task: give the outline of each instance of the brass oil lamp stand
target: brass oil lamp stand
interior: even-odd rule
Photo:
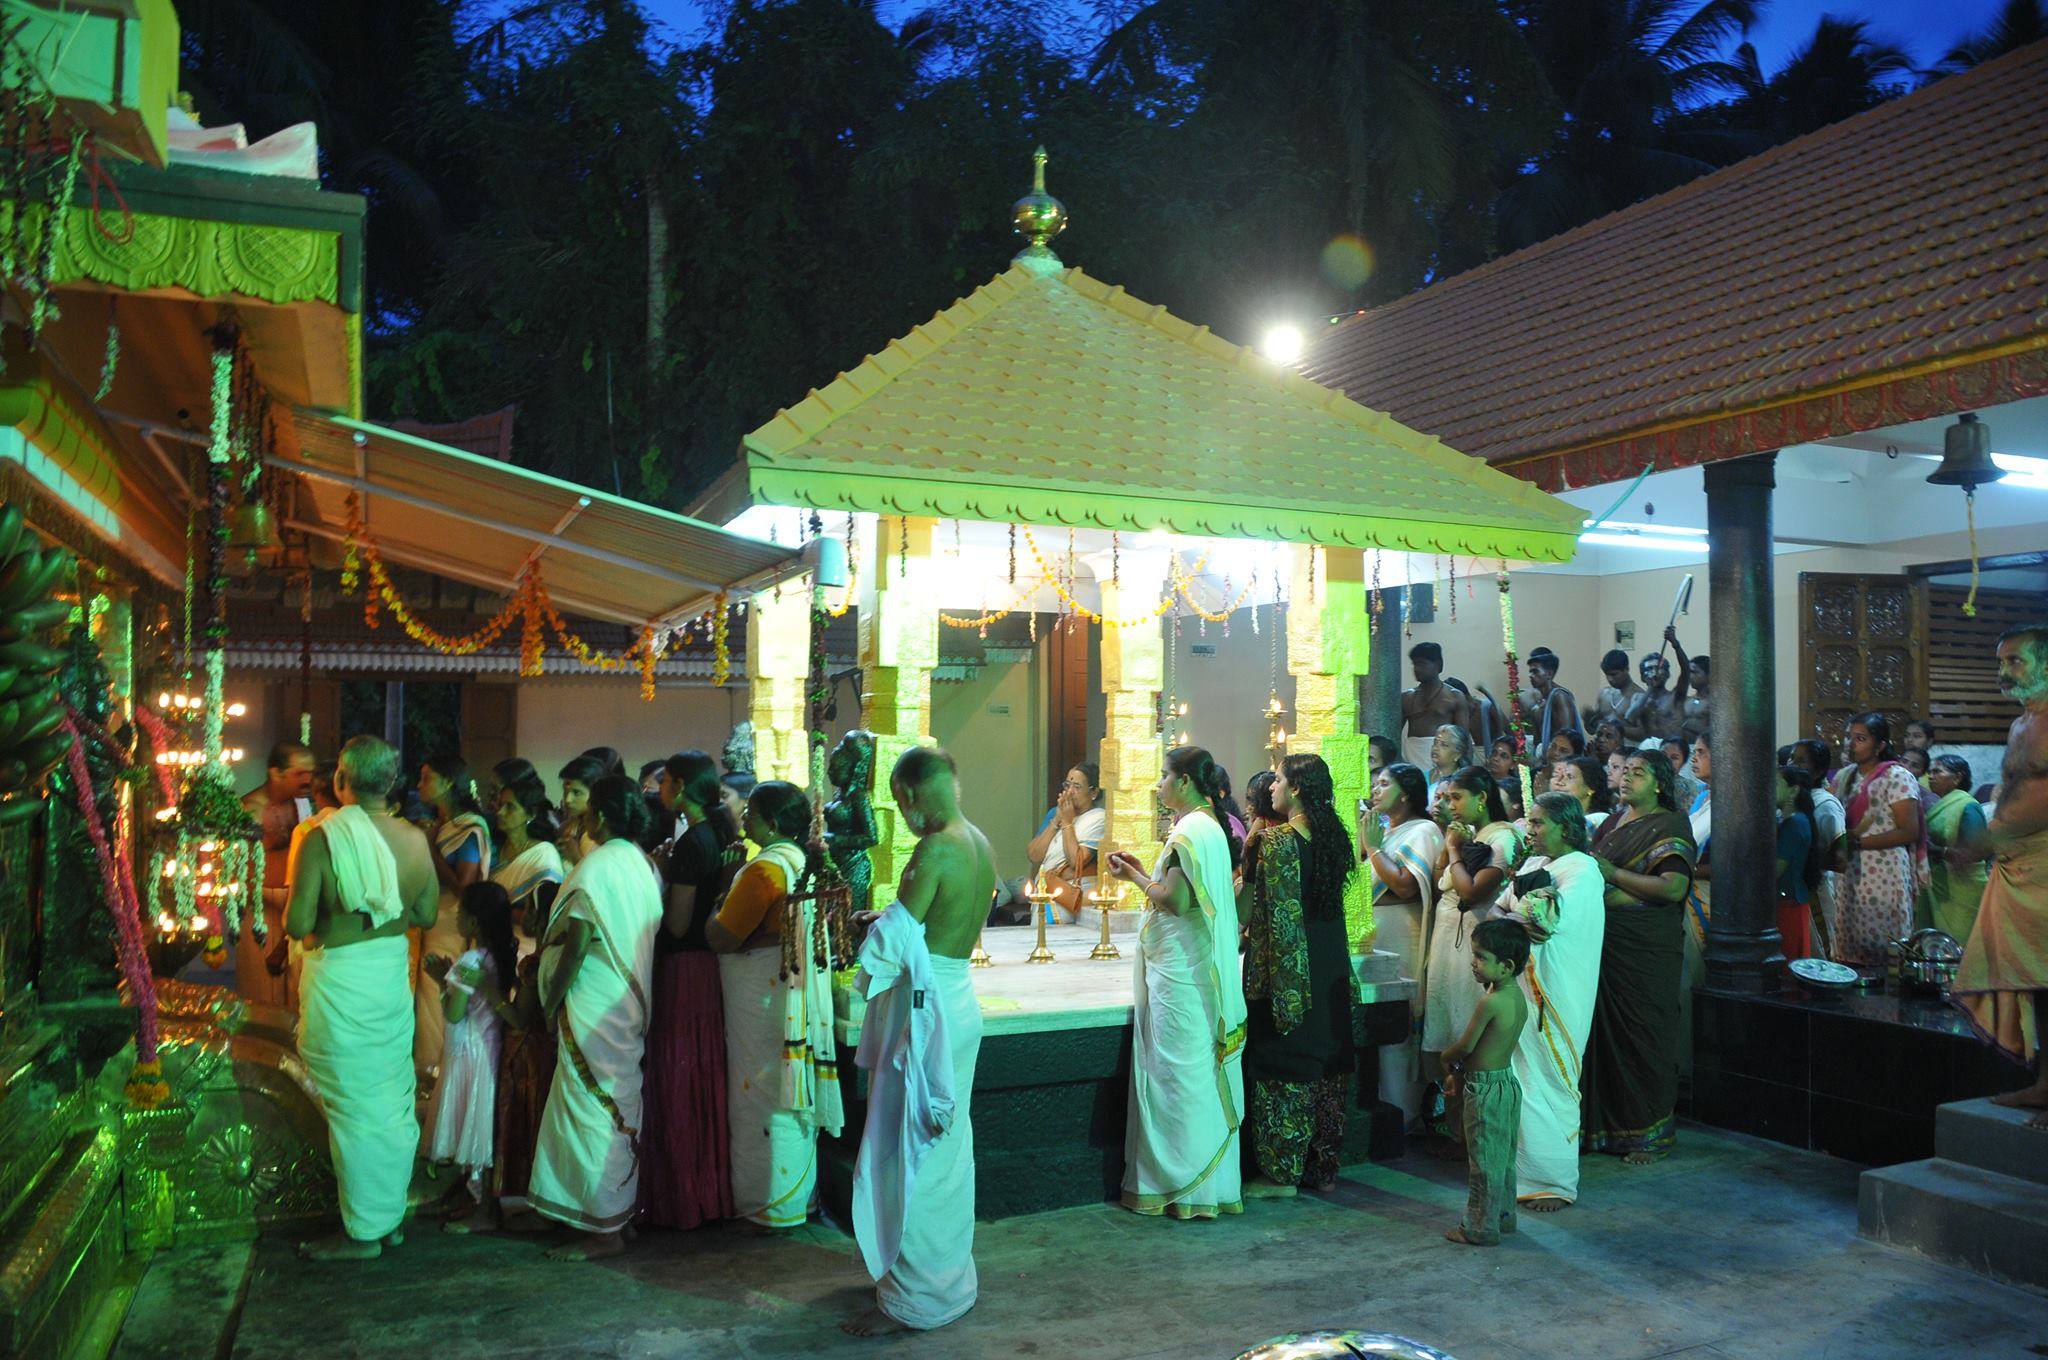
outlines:
[[[1055,962],[1055,957],[1047,942],[1047,920],[1049,907],[1056,899],[1056,894],[1046,889],[1043,878],[1039,877],[1025,895],[1032,904],[1036,930],[1035,944],[1025,962],[1034,964]]]
[[[1123,956],[1111,940],[1111,914],[1124,895],[1123,887],[1105,874],[1098,875],[1096,886],[1088,893],[1088,900],[1098,908],[1100,919],[1100,938],[1088,956],[1092,960],[1118,960]]]

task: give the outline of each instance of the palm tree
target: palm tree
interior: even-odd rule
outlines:
[[[1813,32],[1780,69],[1766,78],[1760,71],[1753,46],[1746,43],[1737,51],[1735,64],[1740,72],[1739,92],[1734,99],[1696,112],[1698,126],[1723,128],[1745,146],[1747,155],[1861,113],[1908,89],[1916,72],[1909,54],[1900,46],[1872,36],[1866,20],[1846,20],[1823,14]]]
[[[1339,306],[1396,294],[1492,253],[1490,220],[1484,209],[1501,166],[1533,153],[1549,120],[1542,77],[1520,31],[1493,0],[1152,0],[1108,33],[1091,60],[1089,76],[1102,98],[1143,113],[1126,135],[1148,139],[1148,124],[1171,126],[1174,135],[1126,161],[1147,186],[1146,218],[1160,227],[1159,239],[1127,239],[1129,286],[1184,308],[1194,296],[1240,324],[1277,290]],[[1323,253],[1340,234],[1360,238],[1377,256],[1370,279],[1324,270]]]
[[[2048,37],[2048,6],[2041,0],[2006,0],[1998,14],[1986,28],[1970,36],[1943,56],[1929,74],[1946,75],[1964,70]]]
[[[1682,111],[1739,86],[1741,73],[1726,55],[1728,44],[1749,30],[1759,11],[1759,0],[1510,0],[1509,9],[1528,34],[1563,113],[1551,142],[1530,171],[1513,179],[1496,203],[1505,245],[1529,244],[1669,188],[1710,169],[1722,159],[1681,117]]]

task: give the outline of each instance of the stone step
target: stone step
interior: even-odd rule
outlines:
[[[110,1360],[185,1360],[189,1357],[226,1355],[247,1286],[255,1245],[252,1241],[179,1248],[159,1253],[150,1263],[134,1293]]]
[[[1356,978],[1360,983],[1393,983],[1403,979],[1403,962],[1400,955],[1390,951],[1375,951],[1364,955],[1353,955],[1353,965]]]
[[[1864,1171],[1859,1180],[1859,1234],[1867,1240],[1905,1249],[1991,1277],[2037,1287],[2048,1287],[2048,1186],[1940,1158]]]
[[[1936,1157],[2048,1186],[2048,1131],[2026,1127],[2034,1111],[1997,1106],[1987,1098],[1944,1104],[1936,1109]]]

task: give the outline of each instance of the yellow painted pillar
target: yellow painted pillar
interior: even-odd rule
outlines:
[[[1369,652],[1369,615],[1361,549],[1296,547],[1292,549],[1292,575],[1287,616],[1287,665],[1296,682],[1295,726],[1288,742],[1288,754],[1320,754],[1331,770],[1337,816],[1348,828],[1355,825],[1358,800],[1367,795],[1369,782],[1368,742],[1358,725],[1359,678],[1367,672]],[[1367,883],[1360,883],[1346,897],[1346,925],[1353,952],[1366,952],[1373,933]]]
[[[805,698],[809,664],[809,578],[798,578],[752,596],[747,611],[746,638],[750,720],[754,727],[757,777],[762,780],[785,780],[805,787],[809,781],[809,747]]]
[[[930,518],[881,516],[878,521],[873,566],[863,572],[858,621],[859,658],[865,689],[864,725],[875,734],[875,808],[879,841],[871,852],[875,905],[888,905],[915,841],[896,808],[888,776],[903,751],[931,740],[931,677],[938,660],[938,616],[932,558],[936,521]],[[974,774],[964,774],[969,800]],[[982,772],[981,777],[1002,777],[996,772]]]
[[[1105,727],[1099,755],[1108,826],[1101,851],[1126,850],[1149,869],[1160,851],[1159,812],[1155,791],[1161,772],[1162,743],[1158,729],[1158,702],[1163,683],[1165,623],[1153,615],[1164,587],[1169,557],[1159,551],[1122,551],[1118,581],[1105,554],[1093,559],[1100,585],[1102,624],[1101,679],[1105,700]],[[1145,622],[1121,628],[1114,622],[1121,618],[1146,618]],[[1136,900],[1128,896],[1121,906],[1131,908]]]

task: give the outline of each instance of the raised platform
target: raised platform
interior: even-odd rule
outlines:
[[[2021,1086],[2028,1075],[1975,1037],[1962,1014],[1936,997],[1878,992],[1814,993],[1791,987],[1764,997],[1702,988],[1694,994],[1695,1061],[1690,1096],[1680,1110],[1703,1122],[1879,1167],[1936,1156],[1937,1107]]]
[[[1100,926],[1048,926],[1046,940],[1056,959],[1051,963],[1027,963],[1037,935],[1030,926],[991,928],[982,935],[993,966],[973,971],[973,978],[984,1021],[984,1038],[1128,1025],[1132,1019],[1136,934],[1112,934],[1112,942],[1122,956],[1114,960],[1093,960],[1088,955],[1100,940]],[[1412,1000],[1415,983],[1399,977],[1398,960],[1387,953],[1362,966],[1356,997],[1363,1004]],[[842,1041],[855,1042],[858,1035],[842,1031]]]
[[[1114,1199],[1121,1183],[1129,1076],[1136,940],[1132,935],[1112,936],[1123,957],[1101,962],[1087,957],[1100,938],[1099,927],[1049,926],[1046,937],[1055,962],[1027,964],[1037,933],[1030,927],[990,928],[983,938],[994,965],[972,973],[985,1024],[972,1101],[977,1158],[977,1215],[989,1219]],[[1400,978],[1397,957],[1378,953],[1360,962],[1354,1025],[1360,1047],[1345,1147],[1347,1162],[1398,1156],[1402,1150],[1402,1120],[1378,1099],[1379,1046],[1399,1042],[1407,1035],[1414,982]],[[849,1061],[856,1035],[842,1022],[842,1078],[848,1095],[847,1126],[841,1137],[821,1145],[821,1188],[835,1214],[848,1211],[853,1163],[865,1110],[866,1075]]]

